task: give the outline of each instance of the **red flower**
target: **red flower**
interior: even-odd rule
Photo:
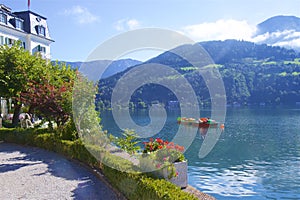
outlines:
[[[170,142],[169,144],[170,146],[174,146],[174,142]]]
[[[159,144],[158,149],[162,149],[163,147],[164,146],[160,145]]]
[[[184,152],[184,147],[182,146],[177,145],[176,144],[175,149],[182,152],[183,150]]]
[[[156,140],[159,144],[163,144],[164,143],[162,139],[158,138]]]

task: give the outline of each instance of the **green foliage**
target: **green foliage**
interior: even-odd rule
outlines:
[[[138,136],[134,131],[134,130],[125,129],[123,133],[122,132],[123,137],[115,137],[111,136],[112,141],[123,150],[129,153],[129,154],[133,154],[139,151],[140,150],[140,146],[138,146],[139,140],[138,141]]]
[[[3,97],[17,97],[21,91],[25,90],[27,85],[27,80],[32,78],[36,73],[42,72],[41,67],[36,67],[42,64],[42,60],[38,57],[31,56],[30,53],[20,46],[19,42],[10,47],[6,45],[0,46],[0,95]],[[37,72],[33,68],[37,68]]]
[[[78,72],[77,78],[74,84],[73,93],[72,106],[74,121],[76,128],[78,132],[81,137],[88,137],[92,135],[102,135],[102,128],[100,125],[101,120],[99,117],[99,112],[96,111],[95,100],[95,95],[97,90],[97,86],[85,76],[79,73]]]
[[[180,70],[185,71],[193,71],[198,69],[200,68],[194,67],[181,67]]]
[[[287,72],[283,72],[278,75],[284,77],[287,76]]]
[[[33,80],[39,81],[39,78],[44,76],[47,68],[47,62],[40,57],[32,55],[20,45],[20,40],[11,47],[4,45],[0,46],[0,97],[12,98],[15,106],[14,111],[13,124],[17,126],[20,111],[21,107],[21,103],[19,98],[22,91],[26,91],[28,88],[28,81]]]
[[[68,120],[71,115],[72,106],[71,105],[73,81],[76,75],[74,70],[62,63],[58,64],[53,64],[44,59],[39,54],[31,55],[30,52],[21,47],[20,42],[16,42],[12,47],[5,45],[0,46],[0,96],[8,98],[12,98],[15,106],[14,113],[13,124],[17,126],[18,119],[22,103],[29,108],[28,112],[38,112],[38,114],[48,119],[48,121],[54,120],[59,125],[63,124]]]
[[[292,75],[295,76],[299,76],[300,74],[300,72],[293,72]]]
[[[69,140],[73,141],[79,139],[79,137],[74,123],[73,119],[71,119],[63,126],[62,126],[58,129],[56,129],[54,130],[58,137],[63,140]]]

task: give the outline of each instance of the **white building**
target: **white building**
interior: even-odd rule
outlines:
[[[50,36],[46,18],[42,16],[31,11],[12,12],[11,9],[1,4],[0,7],[0,45],[5,45],[3,44],[11,45],[18,40],[22,41],[22,46],[33,54],[39,52],[42,56],[42,57],[46,59],[50,59],[51,57],[50,45],[53,41]]]

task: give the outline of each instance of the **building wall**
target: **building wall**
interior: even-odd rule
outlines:
[[[12,45],[14,41],[21,40],[23,47],[33,54],[38,53],[45,59],[51,59],[51,51],[50,46],[53,41],[50,36],[49,29],[47,23],[46,18],[40,15],[30,11],[15,12],[13,13],[5,8],[0,5],[0,13],[7,15],[7,23],[0,22],[0,45],[8,44],[6,45]],[[17,19],[23,22],[22,28],[17,28],[16,23],[15,24],[16,19]]]
[[[28,48],[27,41],[27,34],[25,32],[17,31],[7,27],[3,26],[0,25],[0,44],[2,45],[6,44],[8,45],[12,45],[15,41],[20,40],[23,42],[21,43],[25,43],[25,49],[29,50]]]

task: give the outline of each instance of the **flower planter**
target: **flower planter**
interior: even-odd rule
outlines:
[[[163,169],[162,174],[163,172],[163,177],[167,180],[178,186],[182,188],[186,188],[188,184],[187,178],[188,180],[187,171],[187,161],[182,161],[184,162],[177,162],[173,163],[176,171],[177,176],[170,179],[168,177],[170,173],[171,172],[167,169]]]

